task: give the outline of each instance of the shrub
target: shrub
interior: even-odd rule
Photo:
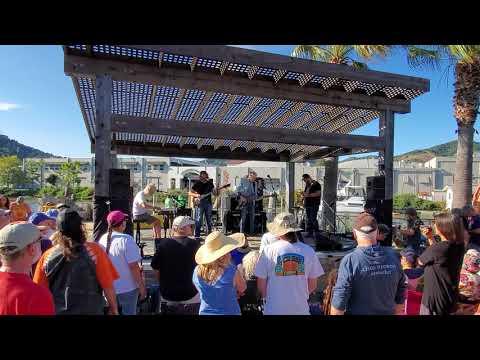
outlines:
[[[394,209],[402,210],[408,207],[412,207],[418,210],[425,210],[429,211],[442,210],[446,207],[444,202],[436,201],[425,200],[418,197],[414,194],[399,194],[394,197],[393,204]]]

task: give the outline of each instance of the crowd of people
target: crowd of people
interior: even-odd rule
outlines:
[[[338,266],[326,274],[313,248],[302,241],[295,217],[289,213],[278,214],[267,226],[268,232],[263,235],[259,251],[252,250],[244,233],[236,233],[228,236],[218,231],[212,231],[202,244],[195,236],[195,221],[186,215],[173,219],[171,236],[158,241],[151,264],[159,284],[159,312],[163,314],[206,315],[311,315],[310,301],[318,286],[318,280],[323,274],[328,278],[323,293],[322,312],[327,315],[425,315],[480,314],[480,217],[473,207],[467,207],[435,215],[433,227],[424,227],[414,209],[407,209],[407,228],[397,231],[403,238],[402,251],[385,245],[385,238],[394,230],[377,222],[372,214],[364,211],[355,220],[352,232],[358,246],[342,258]],[[136,315],[139,303],[148,297],[141,264],[141,253],[133,237],[125,232],[128,215],[120,211],[112,211],[107,215],[108,230],[97,243],[89,240],[80,213],[63,204],[45,213],[32,211],[21,197],[10,205],[7,198],[0,196],[0,315]]]

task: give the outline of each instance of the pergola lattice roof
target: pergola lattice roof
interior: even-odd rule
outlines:
[[[225,46],[72,45],[65,47],[65,72],[71,75],[91,141],[95,141],[96,94],[95,74],[112,74],[112,127],[114,144],[121,152],[154,155],[215,157],[301,160],[325,156],[334,152],[350,153],[381,149],[383,145],[378,137],[343,136],[379,117],[381,111],[410,112],[410,100],[429,90],[429,80],[372,71],[356,70],[346,66],[329,64]],[[350,137],[356,141],[350,143]]]

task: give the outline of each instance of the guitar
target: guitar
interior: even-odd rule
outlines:
[[[262,200],[265,198],[269,198],[275,196],[272,194],[270,195],[265,195],[258,197],[247,197],[240,195],[240,199],[237,206],[236,210],[240,210],[244,208],[249,202],[253,201],[253,202]]]
[[[201,195],[193,194],[193,193],[191,194],[195,197],[194,200],[194,204],[195,206],[199,206],[201,201],[209,196],[213,193],[215,189],[207,193]],[[215,190],[219,191],[223,189],[227,188],[231,186],[231,184],[226,184],[224,185],[219,187]]]

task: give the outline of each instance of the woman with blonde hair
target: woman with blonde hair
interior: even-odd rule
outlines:
[[[192,280],[200,295],[201,302],[200,306],[199,315],[242,315],[237,298],[243,294],[246,289],[245,281],[236,266],[232,263],[230,253],[231,251],[244,245],[245,241],[245,236],[241,233],[232,234],[231,236],[226,236],[218,231],[214,231],[206,237],[205,243],[198,250],[195,256],[195,260],[198,265],[194,270]]]
[[[251,251],[243,257],[242,262],[238,267],[243,277],[246,282],[246,290],[244,295],[239,298],[239,304],[241,308],[242,314],[262,315],[262,310],[261,297],[257,287],[257,279],[254,273],[255,268],[260,256],[259,251]]]

